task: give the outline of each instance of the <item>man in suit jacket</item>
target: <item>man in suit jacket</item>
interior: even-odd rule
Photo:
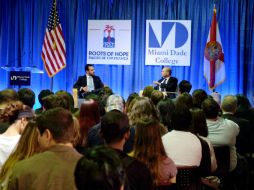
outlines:
[[[88,63],[85,67],[86,75],[82,76],[79,77],[77,82],[75,83],[73,87],[78,89],[78,94],[79,98],[83,98],[90,93],[94,93],[97,94],[104,86],[104,85],[101,80],[100,77],[96,76],[95,77],[95,73],[93,65],[89,64]]]
[[[171,76],[172,71],[170,67],[164,67],[162,70],[162,78],[160,80],[152,82],[157,85],[155,88],[155,90],[158,90],[163,92],[167,92],[167,96],[170,98],[175,98],[175,94],[173,93],[168,93],[171,92],[176,92],[176,91],[178,80],[177,78]]]
[[[252,139],[254,137],[251,130],[251,126],[249,121],[243,118],[242,118],[235,116],[235,113],[237,109],[237,99],[235,96],[231,95],[228,95],[224,97],[222,102],[221,107],[223,113],[222,117],[233,121],[234,122],[239,125],[240,130],[239,134],[237,137],[236,146],[238,154],[239,153],[245,156],[247,152],[248,153],[249,153],[253,151],[253,146],[254,144]]]
[[[82,155],[77,152],[73,147],[72,143],[74,136],[74,123],[72,114],[63,108],[54,108],[44,112],[36,118],[37,129],[38,133],[38,142],[41,152],[27,159],[25,159],[17,163],[12,169],[12,173],[9,180],[8,189],[13,190],[19,189],[20,190],[27,190],[31,189],[42,190],[46,189],[49,190],[76,190],[74,179],[74,171],[76,164]]]

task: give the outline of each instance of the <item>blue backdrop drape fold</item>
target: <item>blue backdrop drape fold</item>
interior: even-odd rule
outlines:
[[[226,76],[226,81],[215,90],[223,95],[230,94],[243,93],[247,95],[253,103],[254,85],[254,42],[253,38],[254,30],[254,0],[208,0],[204,1],[196,0],[87,0],[57,0],[57,4],[64,35],[66,44],[67,62],[67,67],[56,75],[53,81],[54,91],[62,89],[71,92],[72,86],[78,76],[84,74],[84,67],[86,62],[87,24],[88,19],[128,19],[132,20],[132,46],[131,65],[126,66],[108,65],[95,65],[96,74],[100,76],[105,83],[112,88],[114,92],[120,94],[126,98],[131,92],[137,92],[146,86],[151,85],[153,80],[157,80],[160,76],[161,66],[145,66],[145,27],[146,19],[169,19],[173,20],[184,19],[192,20],[191,51],[191,67],[173,67],[173,75],[177,77],[179,81],[183,79],[189,80],[193,85],[193,89],[202,88],[209,92],[208,86],[203,75],[203,67],[204,51],[213,13],[213,7],[215,2],[217,9],[217,17],[225,56]],[[43,70],[43,63],[40,55],[44,36],[52,0],[47,1],[43,0],[0,0],[0,66],[17,67],[33,66]],[[49,89],[51,80],[45,71],[44,74],[32,74],[32,83],[30,87],[38,94],[43,89]],[[0,69],[0,90],[9,87],[8,74],[5,70]]]

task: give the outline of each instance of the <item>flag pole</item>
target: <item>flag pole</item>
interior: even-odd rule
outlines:
[[[53,0],[54,2],[54,30],[56,33],[56,8],[57,0]],[[54,74],[51,78],[50,90],[53,91],[54,76]],[[55,41],[53,41],[53,50],[55,47]]]

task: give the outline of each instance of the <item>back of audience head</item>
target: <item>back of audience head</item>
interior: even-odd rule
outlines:
[[[171,118],[173,129],[181,131],[189,131],[190,125],[191,125],[191,121],[192,119],[191,114],[188,107],[187,106],[183,104],[179,104],[175,109],[175,110],[172,115],[172,120]]]
[[[208,98],[202,102],[202,109],[204,112],[207,119],[215,119],[217,118],[219,113],[220,107],[216,101],[212,98]]]
[[[43,108],[44,110],[48,110],[53,108],[60,107],[64,108],[66,107],[66,103],[64,102],[63,98],[54,94],[50,95],[49,95],[44,98],[43,98],[42,102],[43,100]]]
[[[38,139],[40,146],[40,148],[45,149],[46,149],[55,144],[60,143],[70,143],[73,141],[74,135],[74,123],[72,113],[67,110],[63,108],[57,107],[59,108],[54,108],[46,111],[44,112],[36,118],[37,127],[39,132]]]
[[[89,99],[91,100],[86,100],[82,103],[80,107],[79,118],[80,129],[81,141],[81,145],[85,145],[88,129],[92,127],[100,122],[100,118],[99,105],[96,101]]]
[[[44,98],[49,95],[54,94],[53,92],[48,89],[44,89],[46,90],[41,90],[38,96],[39,103],[41,104],[41,107],[43,107],[43,98]]]
[[[113,110],[117,110],[121,112],[125,111],[124,110],[125,103],[123,98],[119,95],[115,94],[111,95],[110,95],[107,100],[106,107],[106,112],[112,111]]]
[[[35,94],[31,89],[27,88],[21,88],[18,92],[19,99],[22,103],[23,101],[23,104],[28,106],[32,108],[33,108],[33,107],[35,103]]]
[[[201,136],[206,137],[208,136],[208,128],[206,122],[206,118],[203,110],[199,108],[193,108],[189,111],[191,111],[192,119],[192,123],[190,127],[190,132],[195,133],[193,134],[197,134]]]
[[[151,100],[155,106],[159,103],[159,101],[163,100],[164,98],[164,96],[162,92],[157,90],[154,90],[151,94],[151,98],[150,96]]]
[[[142,95],[143,97],[147,97],[150,98],[152,93],[154,89],[152,86],[146,86],[143,91]]]
[[[15,163],[19,161],[30,157],[39,151],[38,138],[38,134],[36,124],[36,122],[32,120],[30,120],[27,125],[25,129],[22,134],[20,139],[15,150],[9,157],[4,164],[1,169],[0,178],[0,183],[1,183],[5,180],[8,175],[9,172],[15,164]]]
[[[237,108],[237,98],[235,96],[231,95],[227,95],[226,97],[225,95],[222,101],[221,108],[223,112],[226,112],[234,114],[236,112]]]
[[[176,107],[178,104],[182,104],[186,105],[190,110],[193,106],[193,102],[192,97],[189,93],[185,92],[181,94],[177,97],[176,103]]]
[[[101,133],[104,139],[107,144],[115,143],[121,141],[125,136],[126,134],[127,141],[130,129],[129,120],[126,114],[123,113],[118,111],[111,111],[109,112],[108,112],[102,117],[101,122]]]
[[[74,101],[73,96],[69,93],[63,90],[59,90],[61,91],[57,91],[55,94],[61,98],[63,99],[63,103],[64,103],[63,107],[68,110],[72,112],[73,112],[74,108]]]
[[[12,101],[14,102],[9,102],[3,110],[1,114],[0,115],[0,121],[3,122],[9,122],[7,123],[12,124],[18,119],[19,113],[22,109],[23,111],[23,103],[19,101]]]
[[[180,94],[181,94],[185,92],[189,93],[192,87],[191,83],[190,82],[186,80],[182,80],[179,84],[178,86]]]
[[[160,162],[162,158],[166,158],[166,154],[161,138],[160,126],[159,122],[155,120],[151,120],[150,118],[144,118],[146,119],[141,119],[136,122],[135,129],[135,137],[133,150],[134,152],[134,157],[146,165],[149,169],[152,175],[154,185],[158,184],[159,178],[159,162]]]
[[[17,101],[18,99],[18,95],[16,91],[12,89],[5,89],[1,91],[0,92],[0,105],[3,104],[5,104],[11,101]]]
[[[123,190],[126,180],[126,175],[125,170],[121,161],[117,153],[113,150],[109,148],[100,146],[95,148],[88,150],[82,158],[77,163],[74,175],[75,175],[75,182],[78,190]]]
[[[133,93],[132,93],[128,96],[125,107],[125,113],[128,113],[130,110],[130,108],[129,108],[131,104],[131,102],[136,98],[140,96],[135,92]]]
[[[246,109],[246,110],[251,108],[251,105],[249,100],[245,95],[241,94],[238,94],[236,95],[238,108],[241,108]]]
[[[194,107],[201,108],[201,105],[203,101],[207,98],[208,98],[208,96],[206,92],[202,89],[197,89],[195,90],[194,90],[192,94],[193,104]]]
[[[157,110],[151,101],[151,100],[145,97],[143,97],[139,99],[136,99],[131,111],[129,114],[130,123],[131,125],[135,125],[136,121],[140,119],[150,119],[155,121],[159,121],[159,115]]]
[[[172,114],[173,113],[175,109],[175,105],[171,99],[163,99],[165,100],[161,100],[157,105],[157,108],[159,112],[160,120],[161,123],[168,128],[169,132],[170,131],[172,130],[172,126],[171,122]]]

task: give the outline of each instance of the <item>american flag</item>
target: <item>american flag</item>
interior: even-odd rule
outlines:
[[[48,20],[48,24],[47,26],[43,44],[42,51],[41,55],[44,63],[45,68],[49,76],[50,77],[54,77],[53,76],[64,68],[66,67],[66,54],[65,43],[60,22],[59,17],[56,6],[56,0],[53,0],[53,4],[50,13]]]

